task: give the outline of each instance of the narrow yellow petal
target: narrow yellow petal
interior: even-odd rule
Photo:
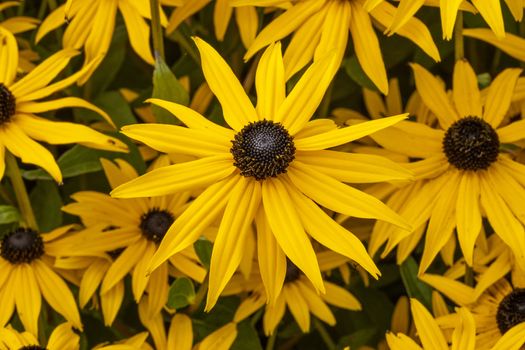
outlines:
[[[525,44],[525,39],[519,36],[507,32],[504,38],[498,38],[491,29],[481,28],[473,28],[471,29],[466,29],[462,32],[465,36],[478,39],[486,42],[498,48],[509,55],[521,61],[525,61],[525,52],[523,48]],[[522,12],[524,10],[519,10]]]
[[[472,0],[472,2],[481,15],[498,38],[505,38],[505,33],[504,22],[502,13],[501,4],[499,0]]]
[[[501,337],[491,349],[492,350],[519,350],[525,342],[525,323],[520,323],[509,330]]]
[[[239,132],[242,128],[250,123],[258,120],[257,113],[241,84],[231,69],[217,51],[203,40],[195,37],[194,41],[198,48],[201,55],[201,62],[203,73],[210,88],[219,101],[222,107],[224,118],[230,127]]]
[[[275,238],[286,255],[312,282],[316,289],[324,293],[324,286],[315,254],[310,241],[301,223],[300,218],[295,208],[295,204],[289,195],[285,185],[277,177],[263,182],[262,189],[262,194],[264,209],[267,218]]]
[[[283,294],[275,301],[277,302],[273,305],[271,304],[267,304],[263,318],[263,325],[265,334],[268,336],[274,332],[279,323],[283,317],[286,310],[286,305]]]
[[[147,287],[148,300],[147,298],[148,306],[147,308],[150,319],[151,318],[158,314],[161,314],[163,308],[167,301],[168,297],[169,290],[168,277],[168,264],[162,264],[150,274],[150,278]]]
[[[481,98],[476,75],[469,63],[465,59],[456,61],[453,76],[453,96],[456,108],[460,117],[475,116],[480,117],[482,116],[481,107]]]
[[[308,306],[302,293],[302,289],[299,289],[296,283],[287,283],[283,289],[283,296],[289,309],[297,323],[301,331],[305,333],[309,331],[310,327],[310,315]]]
[[[215,29],[215,35],[219,41],[224,41],[225,34],[232,15],[233,9],[228,2],[228,0],[217,0],[214,7],[213,16],[213,21]]]
[[[182,313],[178,313],[172,318],[168,334],[167,349],[188,350],[192,350],[193,338],[193,332],[191,319],[186,315]]]
[[[94,6],[99,6],[93,19],[93,25],[84,46],[86,55],[85,60],[86,63],[90,62],[98,56],[106,54],[110,46],[112,35],[114,31],[117,11],[119,0],[109,0],[105,1],[99,1]]]
[[[422,7],[426,0],[401,0],[397,8],[393,19],[391,24],[387,30],[387,31],[391,33],[395,33],[403,26],[407,23],[409,19],[413,17],[418,10]]]
[[[38,335],[38,322],[41,306],[41,297],[40,290],[37,283],[34,272],[31,265],[23,263],[13,269],[12,273],[13,283],[17,292],[15,294],[15,302],[18,316],[19,316],[26,330],[36,336]]]
[[[38,44],[41,39],[50,32],[63,25],[66,23],[64,16],[65,14],[64,10],[65,6],[61,5],[49,14],[47,16],[40,25],[36,34],[35,41]]]
[[[386,336],[387,343],[391,350],[424,350],[414,342],[414,340],[403,334],[398,334],[397,336],[391,333],[387,333]]]
[[[500,143],[512,143],[521,140],[525,138],[525,120],[518,120],[500,128],[496,131],[498,135]]]
[[[456,212],[457,228],[459,243],[467,264],[472,267],[473,261],[474,245],[482,227],[482,221],[479,201],[480,189],[479,181],[477,175],[470,172],[465,172],[461,178],[458,190],[456,206]]]
[[[128,34],[130,44],[134,51],[145,61],[150,64],[154,64],[154,60],[149,43],[150,31],[149,26],[130,1],[126,0],[118,0],[118,8],[119,8],[125,23]]]
[[[213,248],[210,266],[209,285],[207,299],[206,310],[210,310],[214,306],[222,291],[241,262],[245,245],[246,235],[261,201],[261,184],[255,180],[242,177],[233,189],[225,210]],[[229,258],[224,259],[225,256]]]
[[[269,46],[265,51],[260,60],[257,68],[256,77],[257,103],[257,113],[260,120],[264,119],[273,120],[277,113],[278,109],[285,99],[286,92],[285,89],[284,66],[282,58],[281,47],[280,42]]]
[[[308,311],[321,320],[332,326],[336,324],[336,320],[333,314],[330,309],[325,303],[320,295],[312,288],[310,283],[307,281],[299,279],[293,284],[298,287],[299,290],[307,305]]]
[[[254,313],[263,306],[264,306],[266,302],[266,298],[261,295],[262,294],[254,293],[243,300],[237,309],[234,316],[234,322],[239,323]]]
[[[441,24],[442,22],[443,39],[447,40],[451,39],[458,12],[460,5],[464,0],[440,0]]]
[[[166,28],[166,33],[169,34],[176,30],[179,25],[185,20],[193,15],[199,11],[212,1],[210,0],[195,0],[191,1],[184,1],[183,5],[174,10],[169,18],[169,22]]]
[[[107,292],[112,288],[128,274],[142,257],[147,245],[147,239],[140,239],[135,243],[127,247],[111,265],[105,275],[102,283],[100,292],[103,294]]]
[[[106,292],[100,295],[100,301],[102,309],[104,320],[104,324],[108,327],[112,325],[122,304],[123,299],[124,295],[124,281],[120,281],[117,284]]]
[[[474,289],[458,281],[439,275],[425,274],[420,276],[419,275],[419,279],[428,284],[443,294],[455,303],[460,306],[468,305],[474,301],[473,297],[474,293]]]
[[[452,337],[452,345],[451,350],[475,350],[476,336],[476,327],[473,315],[470,312],[467,308],[462,307],[457,311],[460,317],[460,322],[453,332]]]
[[[132,275],[132,290],[134,298],[137,303],[140,301],[151,276],[147,274],[147,270],[149,266],[149,263],[154,254],[156,249],[156,245],[152,242],[148,242],[148,243],[140,259],[136,264],[133,270]]]
[[[250,47],[253,43],[256,37],[259,26],[259,20],[257,11],[255,7],[248,6],[246,7],[240,7],[235,9],[235,17],[242,43],[246,49]]]
[[[325,282],[326,294],[320,296],[329,304],[345,309],[350,310],[361,310],[362,308],[360,302],[346,289],[338,285],[329,282]]]
[[[230,322],[210,334],[200,343],[199,348],[205,350],[209,349],[220,350],[228,350],[231,346],[237,336],[237,326],[234,322]]]
[[[71,324],[66,322],[59,325],[53,330],[47,343],[47,349],[51,350],[74,349],[78,348],[80,339],[79,335],[75,334],[73,331]]]
[[[499,126],[509,109],[517,80],[523,69],[515,68],[511,69],[506,69],[496,77],[489,87],[484,108],[483,119],[495,128]]]
[[[390,328],[391,332],[396,333],[400,332],[403,333],[408,333],[409,331],[410,321],[409,300],[407,296],[401,296],[398,300],[395,305],[394,311],[392,315],[391,326]]]
[[[511,266],[512,266],[510,254],[506,249],[502,254],[500,254],[492,264],[484,271],[479,275],[477,281],[474,292],[474,299],[477,300],[482,293],[487,289],[498,281],[511,271]]]
[[[330,131],[320,134],[295,140],[294,143],[298,150],[307,151],[311,151],[320,150],[337,146],[353,141],[393,125],[409,117],[407,113],[401,115],[378,119],[365,122],[335,130]]]
[[[437,323],[427,309],[416,299],[412,298],[411,301],[411,309],[417,331],[422,344],[425,349],[442,350],[449,350],[446,340]]]
[[[110,265],[110,263],[104,259],[95,259],[92,264],[85,271],[82,278],[79,291],[79,305],[82,309],[89,301],[99,286],[106,272]]]
[[[11,85],[15,79],[18,66],[18,47],[14,36],[11,32],[1,27],[0,28],[0,82],[9,87],[9,88],[13,93]]]

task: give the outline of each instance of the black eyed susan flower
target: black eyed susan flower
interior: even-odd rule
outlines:
[[[406,222],[377,199],[347,185],[342,182],[361,182],[370,174],[383,174],[385,180],[410,178],[410,174],[402,168],[380,157],[370,160],[366,157],[326,150],[399,122],[405,115],[387,118],[341,129],[334,129],[333,122],[321,119],[309,121],[330,82],[336,61],[333,55],[318,61],[309,68],[287,96],[285,92],[284,68],[279,44],[271,45],[262,57],[256,75],[256,87],[259,98],[255,109],[231,70],[217,52],[198,37],[195,41],[200,51],[204,74],[210,87],[221,103],[224,117],[231,129],[214,124],[196,112],[184,106],[160,100],[150,100],[173,113],[189,127],[153,124],[128,126],[122,129],[126,135],[162,152],[193,155],[201,159],[158,169],[118,187],[112,192],[112,196],[121,198],[155,196],[196,189],[206,188],[175,221],[161,243],[151,262],[150,268],[154,269],[175,254],[192,244],[202,233],[224,211],[212,254],[207,309],[213,307],[222,290],[239,265],[243,255],[247,234],[258,210],[268,223],[265,238],[260,238],[268,249],[278,247],[310,279],[317,290],[325,291],[316,257],[307,233],[326,247],[354,260],[374,276],[378,275],[378,270],[358,239],[331,219],[316,203],[332,210],[354,216],[386,220],[407,229]],[[259,253],[259,259],[274,260],[274,255]],[[279,276],[284,276],[284,266],[279,262]]]
[[[391,350],[448,350],[452,349],[471,350],[478,350],[480,342],[476,342],[476,330],[474,318],[467,308],[460,308],[457,310],[458,318],[458,324],[454,330],[450,347],[443,332],[439,327],[437,322],[427,309],[415,298],[410,300],[412,314],[419,338],[422,346],[420,346],[413,340],[404,334],[400,333],[396,334],[390,333],[386,335],[387,342]]]
[[[4,328],[0,328],[0,349],[4,350],[75,350],[80,348],[79,343],[80,339],[79,335],[75,334],[70,323],[64,323],[55,327],[46,344],[41,344],[34,335],[28,332],[19,332],[10,327]]]
[[[70,257],[93,257],[93,262],[85,272],[80,285],[80,307],[85,306],[99,286],[105,321],[108,325],[112,324],[124,296],[124,278],[129,274],[133,275],[131,285],[134,298],[138,304],[145,292],[153,297],[148,299],[153,303],[149,308],[153,314],[159,313],[166,301],[168,293],[168,278],[170,269],[202,283],[207,271],[199,264],[197,256],[191,247],[173,256],[149,276],[146,272],[150,260],[175,218],[179,216],[187,204],[191,193],[186,192],[151,198],[127,199],[116,199],[102,193],[87,191],[73,194],[74,202],[62,208],[67,213],[79,216],[87,229],[80,234],[73,235],[61,243],[65,250],[71,249]],[[121,160],[117,160],[117,165],[105,159],[101,160],[105,174],[112,188],[131,180],[138,176],[131,165]],[[156,168],[170,164],[166,156],[155,163]]]
[[[18,66],[18,49],[15,39],[11,33],[0,27],[0,98],[0,179],[3,175],[5,168],[4,156],[6,149],[25,163],[33,164],[43,168],[58,182],[62,182],[62,176],[59,168],[51,153],[45,148],[33,140],[34,139],[52,144],[60,144],[77,143],[90,147],[121,152],[127,150],[126,145],[119,140],[95,131],[86,126],[67,122],[56,122],[39,117],[35,114],[70,107],[81,107],[95,111],[112,124],[111,120],[107,114],[95,106],[79,98],[73,97],[67,97],[49,101],[38,101],[72,84],[85,74],[85,70],[80,71],[60,81],[51,83],[56,76],[66,67],[72,57],[79,53],[73,49],[62,50],[48,58],[28,74],[20,79],[15,79]]]
[[[420,123],[406,122],[396,126],[396,130],[370,136],[386,148],[420,160],[406,166],[415,172],[418,188],[409,194],[402,189],[393,194],[401,205],[400,213],[410,219],[415,229],[412,237],[416,243],[422,235],[428,220],[424,252],[420,265],[420,272],[425,271],[438,253],[452,240],[452,234],[456,228],[459,244],[468,265],[472,265],[474,246],[482,227],[482,217],[486,217],[497,234],[512,250],[518,264],[525,267],[525,232],[523,228],[523,202],[517,198],[525,197],[525,167],[511,159],[504,151],[503,144],[512,143],[523,138],[523,126],[525,122],[520,121],[506,125],[503,121],[509,109],[515,86],[522,69],[506,69],[495,78],[484,94],[480,94],[475,73],[467,61],[461,60],[455,65],[451,100],[439,81],[421,66],[413,64],[416,86],[423,102],[438,119],[437,128]],[[404,232],[383,226],[376,234],[389,238],[386,253],[408,236]]]
[[[382,93],[388,94],[388,84],[386,72],[378,40],[372,25],[371,17],[382,27],[388,27],[392,21],[395,7],[386,2],[378,5],[369,13],[363,8],[364,0],[307,0],[294,2],[293,6],[288,9],[260,31],[244,58],[249,59],[261,49],[294,33],[290,44],[287,48],[284,57],[285,74],[286,80],[307,65],[310,61],[319,59],[332,50],[336,50],[336,64],[333,69],[338,69],[345,52],[350,31],[356,56],[364,71]],[[436,61],[440,60],[439,53],[428,30],[422,22],[413,17],[404,27],[399,30],[398,34],[411,40]],[[231,0],[231,6],[268,6],[268,0]]]
[[[34,335],[38,335],[38,321],[43,297],[51,307],[78,329],[82,329],[79,313],[73,296],[69,288],[62,278],[55,272],[54,263],[56,256],[66,255],[67,251],[60,249],[60,240],[70,230],[71,226],[65,226],[46,234],[41,234],[31,229],[19,228],[5,235],[2,239],[0,247],[0,300],[2,300],[2,308],[0,308],[0,325],[4,327],[10,319],[16,306],[17,313],[26,331]]]

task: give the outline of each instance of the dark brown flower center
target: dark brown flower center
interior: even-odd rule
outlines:
[[[287,258],[286,259],[286,268],[285,283],[287,283],[292,282],[298,279],[301,275],[301,270],[292,262]]]
[[[168,230],[171,226],[174,221],[174,217],[170,212],[163,210],[156,209],[152,209],[147,213],[143,215],[141,219],[140,228],[143,234],[147,239],[152,241],[156,243],[160,243]]]
[[[504,298],[503,298],[498,307],[496,317],[498,327],[502,335],[510,329],[515,326],[525,321],[525,289],[518,288],[515,289],[509,294]]]
[[[0,125],[10,121],[12,116],[15,114],[16,100],[14,96],[10,91],[4,84],[0,83]]]
[[[492,163],[496,161],[499,153],[499,139],[495,130],[486,122],[480,118],[470,116],[461,119],[452,124],[446,132],[443,141],[443,150],[450,164],[461,170],[470,170],[474,171],[487,169]]]
[[[44,246],[43,241],[39,233],[30,229],[20,228],[5,235],[2,240],[0,255],[11,263],[14,264],[29,263],[36,259],[40,258],[44,253]]]
[[[289,165],[294,159],[295,155],[295,149],[293,138],[281,124],[266,120],[253,122],[244,127],[241,131],[236,134],[232,144],[231,152],[234,158],[234,164],[240,171],[241,175],[248,177],[252,177],[258,180],[263,180],[269,177],[275,177],[280,174],[286,172]]]
[[[19,349],[20,350],[46,350],[48,349],[37,345],[27,345],[29,346],[24,346]]]

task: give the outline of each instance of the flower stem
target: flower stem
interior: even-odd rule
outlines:
[[[334,342],[328,332],[324,326],[320,321],[315,318],[313,318],[313,320],[314,326],[319,333],[321,337],[326,345],[328,350],[335,350],[336,346]]]
[[[38,227],[33,211],[26,188],[25,184],[22,178],[20,170],[16,159],[10,152],[6,152],[5,156],[7,168],[7,174],[9,177],[12,184],[19,208],[26,225],[31,229],[38,230]]]
[[[160,19],[160,7],[159,0],[150,0],[151,13],[151,17],[152,17],[151,21],[153,40],[154,51],[155,57],[160,56],[164,62],[165,59],[164,50],[163,34]]]
[[[454,32],[455,57],[456,61],[460,60],[464,58],[464,51],[463,28],[463,13],[460,11],[458,11],[455,27]]]
[[[265,350],[273,350],[276,342],[277,333],[277,329],[276,328],[268,339],[268,341],[266,345]]]

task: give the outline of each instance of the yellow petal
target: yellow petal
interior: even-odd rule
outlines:
[[[106,272],[110,265],[105,259],[95,259],[92,264],[85,271],[82,278],[79,291],[79,305],[82,309],[88,302],[96,291],[100,284]]]
[[[286,305],[283,294],[275,301],[277,302],[273,305],[271,304],[267,304],[263,318],[263,325],[265,334],[268,336],[273,333],[275,329],[278,325],[284,315],[286,309]]]
[[[80,339],[79,335],[75,334],[70,323],[62,323],[55,328],[52,333],[48,341],[47,345],[47,349],[51,350],[74,349],[78,348]]]
[[[252,223],[256,212],[261,201],[261,187],[260,183],[252,179],[241,177],[233,189],[220,224],[219,231],[215,240],[211,258],[210,266],[209,285],[207,299],[206,310],[211,310],[215,304],[224,288],[239,265],[242,259],[245,242],[249,227]]]
[[[202,40],[195,37],[194,41],[198,48],[201,55],[201,63],[203,72],[210,88],[219,101],[222,107],[224,118],[230,127],[239,132],[242,128],[250,123],[258,120],[257,114],[251,102],[239,81],[231,69],[218,52],[214,50],[211,46]]]
[[[449,350],[447,343],[444,336],[436,322],[432,316],[428,311],[417,299],[411,298],[411,309],[417,331],[422,344],[425,349],[442,350]]]
[[[229,4],[227,0],[217,0],[214,7],[213,16],[213,21],[215,29],[215,35],[219,41],[224,41],[224,37],[230,21],[233,9]]]
[[[509,109],[517,80],[523,70],[518,68],[514,68],[512,69],[506,69],[496,77],[489,87],[484,108],[483,119],[495,128],[499,126]]]
[[[388,93],[388,82],[385,67],[376,33],[373,28],[369,15],[363,8],[361,4],[356,2],[351,2],[352,8],[352,16],[350,20],[350,30],[353,41],[355,53],[363,70],[380,91],[387,96]]]
[[[169,22],[166,28],[166,33],[170,34],[185,20],[193,15],[199,11],[212,1],[210,0],[195,0],[191,1],[184,1],[183,5],[174,10],[169,18]]]
[[[418,10],[422,7],[426,0],[401,0],[395,12],[395,14],[391,24],[387,30],[388,32],[395,33],[406,23],[407,23],[409,19],[413,17]]]
[[[414,342],[414,340],[403,334],[394,335],[391,333],[387,333],[386,336],[387,343],[391,350],[424,350]]]
[[[525,138],[525,120],[518,120],[500,128],[496,131],[498,135],[500,143],[512,143]]]
[[[237,328],[236,323],[230,322],[215,331],[207,336],[199,345],[199,349],[206,350],[228,350],[231,346],[237,336]]]
[[[451,39],[458,12],[460,5],[463,0],[440,0],[441,24],[442,22],[443,39],[447,40]]]
[[[454,68],[453,83],[453,96],[456,108],[460,116],[460,117],[475,116],[480,117],[482,116],[481,107],[481,98],[476,75],[469,63],[464,59],[457,61]]]
[[[502,38],[505,37],[505,33],[504,22],[501,8],[501,4],[499,0],[472,0],[472,2],[481,15],[498,38]]]
[[[336,324],[336,320],[329,307],[325,303],[319,294],[313,289],[308,281],[299,279],[293,284],[298,287],[299,290],[307,305],[308,311],[321,320],[332,326]]]
[[[295,208],[295,204],[289,195],[285,185],[277,177],[263,182],[262,187],[262,194],[264,209],[267,218],[275,238],[286,255],[312,282],[316,289],[324,293],[324,287],[317,260],[312,246],[301,223],[300,218]]]
[[[143,60],[150,64],[154,64],[154,59],[152,55],[149,43],[150,32],[148,24],[138,12],[132,3],[127,0],[118,0],[118,8],[119,8],[124,20],[128,34],[129,40],[132,48]]]
[[[148,306],[147,308],[150,319],[151,318],[158,314],[161,314],[163,308],[168,298],[169,289],[168,280],[168,264],[163,264],[160,266],[150,274],[150,278],[147,287],[148,300],[147,298]]]
[[[235,170],[230,154],[212,156],[197,160],[172,165],[154,170],[140,177],[118,187],[111,192],[112,197],[122,198],[145,197],[157,196],[174,193],[180,191],[196,189],[205,187],[215,183],[225,178]]]
[[[521,61],[525,61],[525,52],[523,48],[525,44],[525,39],[519,36],[507,32],[504,38],[498,38],[491,29],[481,28],[473,28],[471,29],[464,29],[463,33],[465,36],[475,38],[486,42],[498,48],[509,55]],[[524,10],[519,10],[522,12]]]
[[[446,296],[455,303],[460,306],[464,306],[469,304],[473,302],[474,289],[458,281],[439,275],[425,274],[420,276],[419,275],[419,279],[428,284]]]
[[[15,295],[15,302],[18,316],[19,316],[26,330],[36,336],[38,335],[38,322],[41,306],[41,299],[40,290],[38,285],[31,265],[23,263],[13,269],[12,276],[16,292]]]
[[[262,56],[257,67],[256,77],[257,103],[257,112],[260,120],[266,119],[273,120],[277,113],[278,109],[285,99],[285,89],[284,68],[281,51],[281,44],[277,43],[269,46]]]
[[[467,308],[462,307],[457,311],[460,317],[460,321],[458,325],[454,330],[452,337],[452,345],[451,350],[475,350],[476,336],[476,327],[473,315],[470,312]]]
[[[325,282],[326,294],[320,296],[326,301],[326,302],[337,307],[346,309],[351,310],[361,310],[361,304],[349,291],[342,287],[330,282]]]
[[[307,137],[295,140],[294,143],[298,150],[309,151],[320,150],[337,146],[353,141],[395,124],[407,118],[408,117],[408,113],[397,116],[388,117],[361,123],[343,128],[330,131],[317,135]]]
[[[106,54],[109,48],[114,30],[118,5],[119,1],[117,0],[109,0],[105,1],[100,1],[92,5],[98,7],[93,19],[93,25],[85,43],[85,53],[86,51],[85,63],[90,62],[98,56]]]
[[[233,321],[239,323],[254,313],[263,306],[264,306],[266,301],[264,297],[258,293],[254,293],[241,302],[235,313]]]
[[[305,300],[301,290],[297,287],[296,283],[287,283],[283,289],[283,296],[289,309],[297,323],[301,331],[305,333],[309,331],[310,325],[310,315],[308,305]]]
[[[128,274],[142,257],[147,245],[147,239],[140,239],[135,243],[127,247],[111,265],[105,275],[102,283],[100,292],[103,294],[107,292],[112,288]]]
[[[18,47],[14,35],[5,29],[0,27],[0,82],[9,87],[9,88],[13,93],[11,85],[15,78],[18,66]]]
[[[167,349],[188,350],[192,350],[193,339],[192,321],[186,314],[178,313],[172,318],[168,334]]]
[[[50,32],[57,28],[66,23],[65,16],[64,5],[61,5],[49,14],[46,17],[42,22],[39,27],[34,41],[38,44],[41,39]]]
[[[406,221],[377,199],[363,192],[346,185],[299,162],[295,161],[288,169],[288,174],[293,184],[299,188],[301,192],[323,206],[337,212],[351,216],[355,216],[363,218],[374,218],[390,222],[397,226],[410,230],[410,226]]]
[[[520,323],[509,330],[501,337],[491,349],[492,350],[519,350],[525,342],[525,323]]]
[[[132,275],[132,290],[134,298],[137,303],[140,301],[151,276],[147,274],[147,270],[149,266],[149,263],[156,250],[156,245],[152,242],[148,242],[147,246],[143,252],[141,259],[137,262],[133,270]],[[166,264],[160,265],[162,266]]]
[[[33,266],[35,270],[35,276],[43,296],[49,305],[66,319],[72,323],[75,328],[82,330],[82,325],[76,304],[69,288],[63,280],[41,260],[38,259],[33,262]]]
[[[235,13],[235,17],[237,25],[239,29],[239,33],[241,37],[241,40],[245,48],[249,48],[253,43],[257,34],[259,26],[259,21],[258,14],[255,7],[247,6],[249,7],[242,7],[236,8]]]
[[[104,320],[104,324],[108,327],[112,325],[122,304],[123,299],[124,295],[124,281],[120,281],[116,285],[105,293],[100,295],[100,301],[102,309]]]
[[[458,190],[456,206],[456,214],[458,238],[465,260],[468,265],[472,266],[473,260],[474,245],[482,227],[482,221],[479,200],[480,188],[478,176],[470,172],[465,172],[461,178]]]

